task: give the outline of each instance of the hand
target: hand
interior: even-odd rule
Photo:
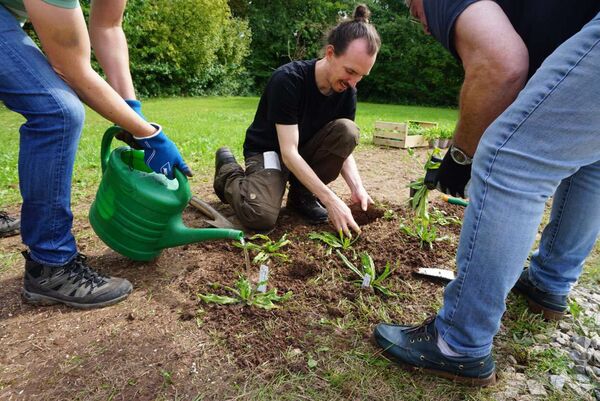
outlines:
[[[351,200],[352,204],[359,203],[362,211],[367,211],[368,205],[374,203],[372,199],[367,192],[363,186],[361,186],[351,193]]]
[[[114,136],[124,142],[132,148],[140,150],[142,148],[134,139],[132,134],[124,130],[122,130]],[[146,120],[145,116],[142,113],[141,108],[142,106],[140,101],[135,99],[125,99],[125,101],[130,107],[134,111],[143,119]]]
[[[149,137],[133,137],[137,143],[144,151],[144,161],[154,172],[164,174],[170,179],[174,179],[174,169],[177,168],[186,175],[190,177],[194,174],[184,161],[176,146],[163,132],[161,127],[156,124],[151,124],[157,129],[157,133]]]
[[[429,189],[436,189],[446,194],[453,196],[458,196],[465,198],[466,191],[471,175],[471,164],[466,165],[462,165],[455,162],[448,151],[444,157],[438,169],[434,170],[434,174],[430,174],[431,170],[428,171],[425,179],[425,183]]]
[[[351,237],[352,235],[350,228],[358,234],[361,232],[360,228],[355,221],[349,207],[339,198],[335,194],[326,202],[324,204],[327,209],[330,221],[336,231],[342,230],[345,235]]]

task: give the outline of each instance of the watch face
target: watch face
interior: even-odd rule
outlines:
[[[471,158],[470,158],[461,150],[460,149],[453,146],[451,149],[451,156],[456,163],[459,164],[463,165],[470,164],[471,162]]]

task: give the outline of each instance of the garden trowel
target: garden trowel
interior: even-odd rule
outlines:
[[[455,277],[454,272],[450,270],[438,268],[419,268],[414,274],[424,277],[441,281],[445,283],[452,281]]]
[[[189,204],[198,210],[202,214],[205,216],[204,221],[208,224],[214,227],[221,228],[235,228],[233,224],[224,216],[207,203],[203,201],[197,196],[192,196]]]

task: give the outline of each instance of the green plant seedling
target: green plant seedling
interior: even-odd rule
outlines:
[[[366,285],[382,293],[387,296],[395,296],[397,295],[383,285],[383,281],[387,279],[392,272],[389,261],[387,262],[384,271],[378,276],[371,256],[366,252],[361,252],[359,255],[361,264],[360,269],[344,256],[340,251],[336,249],[338,255],[346,266],[356,274],[361,279],[353,281],[357,284],[365,286]],[[367,275],[369,278],[365,279]]]
[[[384,220],[393,220],[397,217],[395,211],[391,209],[387,209],[389,210],[385,210],[383,217]]]
[[[430,213],[430,223],[442,226],[456,225],[461,226],[462,222],[458,217],[453,215],[449,215],[444,211],[437,208],[433,207]]]
[[[315,232],[308,233],[309,239],[323,242],[327,247],[326,254],[330,255],[334,249],[344,251],[352,249],[353,244],[359,239],[358,235],[355,237],[351,237],[344,235],[343,231],[339,230],[337,237],[334,233],[324,231],[319,233]]]
[[[292,242],[286,238],[287,234],[285,234],[277,241],[272,241],[267,235],[257,234],[249,238],[249,240],[243,244],[240,242],[234,242],[234,245],[239,248],[257,253],[256,254],[253,259],[253,263],[258,264],[263,264],[274,258],[284,262],[288,261],[288,256],[279,250]],[[263,240],[263,244],[257,244],[250,241]]]
[[[213,294],[198,294],[198,298],[207,303],[215,303],[224,305],[241,303],[247,306],[255,306],[263,309],[270,310],[279,307],[274,303],[279,302],[283,302],[291,298],[293,292],[289,291],[281,296],[277,295],[277,290],[273,288],[265,292],[260,292],[256,289],[262,285],[266,285],[267,281],[259,282],[255,288],[246,277],[240,276],[235,284],[235,288],[218,285],[233,294],[233,296],[224,296]]]
[[[401,231],[402,231],[408,235],[419,239],[421,248],[425,244],[429,245],[429,249],[433,249],[433,243],[437,241],[442,241],[447,239],[447,236],[438,237],[436,228],[434,225],[430,225],[429,219],[422,219],[417,217],[409,224],[402,223],[400,226]]]

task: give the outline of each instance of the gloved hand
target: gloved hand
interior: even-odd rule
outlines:
[[[161,173],[165,175],[170,179],[174,179],[174,169],[177,168],[186,175],[191,177],[193,174],[191,170],[184,161],[175,144],[163,133],[162,129],[159,125],[151,123],[157,130],[157,133],[149,137],[141,137],[143,138],[133,137],[135,141],[144,151],[144,160],[147,166],[157,173]]]
[[[461,165],[455,162],[451,156],[450,151],[448,151],[441,162],[439,168],[432,170],[428,170],[424,181],[429,190],[436,189],[446,194],[453,196],[459,196],[465,199],[466,189],[471,177],[471,164],[465,165]],[[438,159],[432,161],[440,161]]]
[[[134,149],[138,149],[138,150],[142,149],[138,143],[134,139],[132,134],[124,130],[122,130],[114,136],[128,145]],[[142,106],[140,101],[135,99],[125,99],[125,101],[130,107],[134,111],[143,119],[147,121],[141,110]]]

